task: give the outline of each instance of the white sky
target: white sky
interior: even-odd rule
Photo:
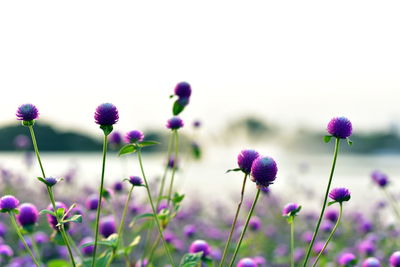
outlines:
[[[400,85],[400,1],[394,1],[204,1],[55,1],[0,1],[0,8],[0,123],[12,121],[18,104],[32,101],[40,110],[42,119],[93,132],[99,131],[93,122],[93,113],[96,106],[103,102],[113,102],[120,110],[120,126],[124,130],[162,124],[170,117],[171,102],[168,98],[177,82],[184,80],[192,84],[193,92],[191,103],[183,115],[184,119],[200,118],[210,127],[221,125],[241,114],[256,113],[260,116],[286,126],[304,124],[323,129],[330,117],[343,114],[352,120],[356,129],[372,129],[385,126],[400,119],[399,97]]]

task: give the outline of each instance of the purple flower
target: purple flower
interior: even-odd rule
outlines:
[[[32,104],[24,104],[20,106],[19,106],[16,113],[17,119],[18,120],[27,121],[31,121],[37,119],[39,115],[38,109]]]
[[[193,123],[193,127],[195,128],[199,128],[201,125],[201,121],[197,120],[196,119]]]
[[[328,220],[334,223],[337,221],[338,217],[338,213],[337,211],[333,209],[328,209],[330,210],[327,210],[324,217]]]
[[[209,255],[211,250],[210,247],[206,241],[202,240],[195,240],[190,246],[189,251],[190,253],[194,253],[203,252],[202,257],[205,257]]]
[[[257,267],[266,267],[267,262],[265,258],[262,256],[257,256],[253,258],[253,260],[257,265]]]
[[[349,201],[351,197],[350,194],[349,190],[345,188],[335,188],[331,190],[329,194],[329,197],[333,200],[340,203],[345,201]]]
[[[319,254],[322,250],[324,246],[325,243],[321,241],[319,241],[315,243],[313,247],[313,250],[315,254]],[[326,248],[323,253],[324,255],[327,252],[327,248]]]
[[[114,191],[119,192],[121,192],[123,189],[123,183],[122,183],[118,181],[119,182],[115,182],[113,187]]]
[[[122,143],[122,137],[120,132],[116,131],[112,133],[111,133],[109,137],[109,141],[112,146],[117,147],[121,145]]]
[[[251,171],[251,167],[253,162],[259,155],[259,153],[257,151],[248,149],[246,150],[242,150],[238,156],[237,158],[237,162],[239,167],[244,173],[249,174]]]
[[[181,82],[177,84],[174,91],[175,95],[176,95],[180,98],[189,98],[191,95],[191,87],[189,83],[185,82]]]
[[[327,129],[327,130],[331,135],[338,138],[345,139],[352,135],[352,123],[347,118],[343,117],[337,117],[332,119],[331,120],[328,124]]]
[[[47,220],[49,224],[53,229],[58,230],[56,226],[58,224],[57,219],[56,217],[50,214],[46,214]],[[67,207],[64,203],[60,202],[55,202],[56,210],[60,209],[58,208],[63,208],[65,212],[68,208]],[[52,204],[51,204],[46,208],[54,212],[54,210]],[[69,223],[65,223],[64,226],[65,230],[68,230],[69,226]],[[70,217],[67,214],[66,218]]]
[[[144,135],[141,131],[135,130],[129,132],[125,135],[125,139],[127,143],[135,143],[143,141],[144,137]]]
[[[371,175],[371,179],[372,177],[373,182],[375,182],[378,186],[383,188],[384,187],[388,184],[389,181],[387,175],[381,172],[382,171],[375,170]]]
[[[43,244],[48,242],[49,240],[49,238],[47,234],[43,232],[36,232],[34,235],[34,239],[37,244]]]
[[[296,248],[294,252],[294,262],[297,263],[301,261],[304,257],[305,254],[304,249],[300,248]]]
[[[0,200],[0,209],[1,209],[5,211],[9,211],[13,210],[17,208],[19,204],[19,200],[13,196],[9,195],[5,195],[7,196],[3,196]]]
[[[37,223],[39,215],[36,206],[30,203],[25,203],[21,205],[20,204],[19,213],[17,216],[17,219],[21,226],[28,226],[33,225],[36,223]]]
[[[298,204],[294,203],[289,203],[283,208],[282,215],[285,216],[296,216],[299,211],[300,206]]]
[[[116,123],[118,121],[119,117],[118,111],[116,107],[113,104],[109,103],[103,103],[97,107],[94,115],[95,121],[97,124],[102,125],[112,125]]]
[[[371,256],[375,253],[376,249],[376,247],[374,243],[369,240],[364,240],[358,244],[358,249],[360,253],[367,256]]]
[[[90,246],[82,247],[81,249],[82,253],[86,256],[88,256],[92,255],[94,249],[94,245],[88,245]],[[83,246],[83,245],[94,241],[93,240],[91,237],[85,237],[80,241],[79,246]]]
[[[143,185],[143,182],[141,177],[137,176],[130,176],[129,178],[129,182],[134,186],[139,186]]]
[[[354,254],[350,253],[344,253],[339,257],[338,262],[340,266],[347,267],[354,266],[356,263],[356,256]]]
[[[371,257],[367,258],[362,264],[362,267],[379,267],[381,266],[380,262],[377,258],[373,257]]]
[[[256,231],[260,229],[262,224],[260,218],[256,216],[252,216],[250,219],[249,224],[249,229],[253,231]]]
[[[238,262],[237,267],[257,267],[257,265],[253,259],[249,258],[244,258],[242,259]]]
[[[395,252],[391,255],[389,260],[390,264],[391,267],[400,267],[400,251],[397,251]]]
[[[178,117],[172,117],[172,118],[168,120],[166,126],[168,129],[175,130],[182,128],[184,125],[183,120]]]
[[[21,135],[17,135],[14,140],[14,144],[17,148],[21,148],[21,149],[29,147],[30,143],[30,140],[26,135],[20,134]]]
[[[57,179],[56,179],[52,177],[48,177],[46,178],[45,179],[45,180],[48,186],[50,186],[50,187],[55,185],[57,183]]]
[[[252,181],[257,183],[256,184],[260,187],[268,187],[276,178],[277,171],[278,171],[276,162],[271,157],[263,156],[259,156],[258,158],[254,160],[251,169],[251,177]]]
[[[13,251],[10,246],[9,246],[5,244],[1,244],[0,247],[0,255],[8,257],[12,257],[14,253],[13,252]]]
[[[178,168],[178,160],[175,160],[174,156],[172,155],[169,159],[167,164],[168,168],[172,169],[174,166],[175,164],[176,166],[174,167]]]
[[[85,203],[86,208],[89,210],[97,210],[98,204],[98,196],[94,194],[90,195],[87,199]]]
[[[4,223],[0,222],[0,237],[4,237],[6,235],[7,231],[7,227]]]
[[[196,226],[191,224],[188,224],[190,225],[186,225],[183,229],[183,231],[184,235],[188,238],[191,238],[196,234],[197,230]]]
[[[100,220],[99,227],[99,232],[106,238],[108,237],[112,234],[116,233],[116,227],[114,219],[111,217],[104,217],[104,218]]]

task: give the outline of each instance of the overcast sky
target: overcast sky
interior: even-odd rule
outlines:
[[[400,1],[394,1],[204,1],[55,1],[0,1],[0,12],[0,124],[13,121],[16,108],[20,103],[31,102],[39,106],[41,118],[69,128],[75,126],[95,133],[97,129],[93,122],[93,113],[96,106],[103,102],[113,102],[120,110],[120,128],[125,130],[163,124],[171,114],[171,102],[168,98],[177,82],[185,80],[192,84],[193,93],[190,105],[183,115],[185,121],[200,117],[209,128],[215,128],[242,114],[254,114],[286,126],[306,125],[323,129],[331,116],[344,115],[352,119],[355,129],[368,130],[387,126],[400,120]]]

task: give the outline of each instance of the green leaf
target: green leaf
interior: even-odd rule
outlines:
[[[235,172],[242,171],[242,169],[240,168],[235,168],[233,169],[229,169],[224,173]]]
[[[346,138],[347,144],[350,146],[354,145],[353,144],[353,142],[348,138]]]
[[[41,177],[37,177],[38,180],[43,183],[47,186],[50,186],[45,179]]]
[[[76,215],[78,214],[74,215],[70,218],[68,218],[62,221],[63,223],[72,222],[82,223],[82,215]]]
[[[103,189],[102,193],[102,197],[107,200],[109,200],[111,197],[110,192],[108,190],[104,189]]]
[[[336,201],[332,201],[328,203],[328,206],[330,206],[338,202]]]
[[[184,110],[185,106],[182,106],[179,102],[179,100],[176,100],[173,105],[173,114],[174,116],[178,115]]]
[[[173,196],[172,201],[174,204],[179,204],[184,199],[185,195],[183,194],[181,195],[177,193],[176,192]]]
[[[129,247],[126,247],[124,252],[125,252],[126,255],[129,255],[134,247],[138,245],[140,242],[141,238],[140,236],[136,236],[133,240],[128,246]]]
[[[150,218],[148,217],[154,218],[154,214],[152,213],[143,213],[145,214],[141,214],[134,217],[135,220],[138,220],[144,218]]]
[[[65,209],[63,208],[58,208],[56,212],[57,216],[60,218],[62,218],[64,215]]]
[[[200,253],[188,253],[184,255],[180,263],[179,267],[197,267],[201,261],[202,256],[203,252],[198,252]]]
[[[135,153],[137,150],[136,146],[132,144],[128,144],[124,146],[120,149],[118,156],[119,154],[119,156],[127,154]]]
[[[326,135],[326,137],[325,135],[323,139],[325,143],[329,143],[332,137],[331,135]]]
[[[139,143],[139,146],[142,147],[151,146],[161,144],[160,142],[154,141],[146,141]]]
[[[56,215],[53,211],[45,209],[42,210],[38,213],[41,215],[48,214],[53,216],[56,217]]]
[[[69,262],[65,261],[66,260],[54,259],[54,260],[49,260],[51,261],[47,262],[47,265],[45,266],[52,267],[67,267],[69,266]]]
[[[202,153],[201,148],[196,144],[192,144],[191,146],[192,150],[191,148],[192,156],[195,157],[193,158],[197,160],[201,159]]]

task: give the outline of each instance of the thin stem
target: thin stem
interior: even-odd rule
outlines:
[[[385,193],[387,198],[388,198],[390,204],[398,220],[399,219],[400,221],[400,214],[398,210],[396,205],[396,201],[393,196],[394,195],[390,194],[386,188],[383,188],[384,193]]]
[[[342,214],[342,203],[338,203],[340,204],[340,210],[338,219],[334,227],[327,240],[322,249],[319,253],[312,267],[315,267],[319,259],[325,250],[328,245],[328,244],[336,231],[338,227],[341,220]]]
[[[107,136],[108,135],[104,134],[103,147],[102,170],[101,179],[101,181],[99,191],[99,195],[97,211],[96,218],[95,237],[94,249],[93,253],[92,262],[92,267],[96,266],[95,265],[98,238],[99,226],[99,221],[101,208],[102,200],[102,196],[104,184],[105,164],[106,159],[107,145]]]
[[[39,152],[36,139],[35,136],[34,129],[33,131],[33,126],[29,126],[30,133],[31,135],[32,141],[34,148],[35,153],[42,172],[43,178],[47,178],[46,177],[44,170],[39,153]]]
[[[38,262],[41,263],[41,258],[39,250],[35,240],[33,234],[30,234],[31,242],[33,250],[33,251],[35,254]]]
[[[240,211],[243,201],[244,197],[244,193],[247,179],[248,174],[246,173],[245,173],[242,186],[241,193],[241,197],[237,207],[236,213],[232,224],[230,233],[224,249],[223,254],[219,267],[222,267],[224,263],[227,253],[230,242],[235,228],[236,224]]]
[[[173,186],[175,174],[176,173],[178,157],[179,149],[179,138],[178,131],[176,130],[174,130],[175,140],[175,148],[174,163],[172,171],[171,179],[169,189],[167,202],[167,206],[168,208],[171,200]]]
[[[160,235],[158,235],[156,241],[153,246],[150,252],[148,259],[149,262],[151,262],[153,256],[159,244],[160,240],[161,240]]]
[[[248,226],[250,220],[254,210],[260,194],[261,189],[257,189],[257,192],[254,200],[250,210],[247,218],[243,229],[236,247],[234,252],[233,256],[229,265],[229,267],[232,267],[234,263],[239,250],[244,236]]]
[[[175,267],[175,264],[164,237],[162,228],[157,215],[157,212],[154,205],[151,194],[149,186],[144,170],[141,155],[141,149],[139,148],[137,152],[138,154],[138,158],[143,178],[145,183],[148,196],[149,200],[153,213],[155,222],[156,222],[159,233],[161,238],[163,242],[164,248],[167,254],[172,267]]]
[[[336,138],[334,152],[334,156],[330,173],[329,181],[327,187],[323,204],[320,216],[317,223],[315,231],[313,235],[313,237],[308,249],[303,265],[303,267],[306,267],[312,249],[317,235],[319,230],[322,219],[326,208],[328,197],[329,192],[332,181],[333,176],[336,164],[337,157],[339,149],[340,139],[341,138]]]
[[[291,263],[291,267],[294,267],[294,217],[293,215],[292,220],[290,224],[291,241],[290,242],[291,251],[290,252]]]
[[[24,246],[29,254],[33,261],[37,267],[41,267],[40,266],[38,262],[27,244],[21,233],[16,221],[14,213],[12,212],[13,211],[9,212],[11,222]]]
[[[160,190],[159,190],[156,207],[158,208],[161,201],[162,196],[164,191],[166,177],[168,172],[169,165],[169,161],[171,157],[172,151],[172,147],[174,135],[172,134],[169,139],[167,154],[167,162],[165,165],[165,167],[161,182]],[[175,161],[178,159],[175,159],[174,164],[175,166]]]

